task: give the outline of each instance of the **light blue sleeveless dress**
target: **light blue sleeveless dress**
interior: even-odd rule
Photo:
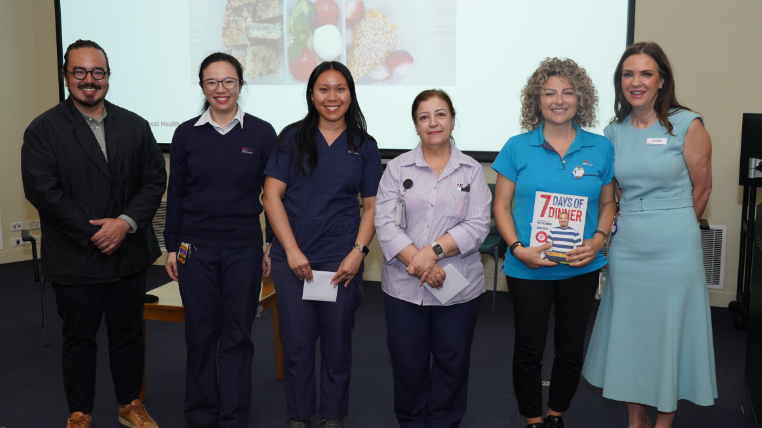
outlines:
[[[611,124],[603,131],[615,147],[614,175],[623,191],[617,233],[611,241],[607,282],[598,313],[582,374],[592,385],[603,388],[603,396],[615,400],[655,406],[659,411],[670,412],[677,409],[677,400],[685,399],[700,405],[712,405],[717,397],[714,354],[710,311],[702,253],[700,232],[693,207],[692,186],[683,156],[684,137],[691,122],[697,118],[704,122],[698,114],[683,110],[669,117],[673,126],[672,136],[658,121],[647,129],[636,129],[631,125],[629,116],[620,124]],[[666,144],[652,144],[661,142],[653,139],[666,139]]]

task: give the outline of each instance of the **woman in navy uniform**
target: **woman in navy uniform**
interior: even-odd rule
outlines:
[[[321,391],[320,402],[321,426],[343,428],[348,410],[348,397],[351,368],[351,333],[354,323],[354,314],[363,297],[362,278],[364,257],[375,232],[373,222],[375,198],[382,171],[380,155],[376,142],[367,132],[365,120],[358,103],[352,76],[346,66],[337,62],[324,62],[314,69],[308,81],[306,95],[308,113],[304,119],[288,126],[281,133],[265,172],[265,205],[275,237],[271,251],[274,286],[278,297],[285,364],[288,427],[308,427],[316,410],[315,357],[316,340],[320,337],[321,355]],[[302,300],[304,281],[313,281],[313,270],[335,272],[331,280],[338,289],[336,302]],[[362,213],[358,193],[362,200]]]
[[[175,132],[171,147],[165,242],[169,252],[166,267],[171,278],[179,283],[184,306],[187,350],[185,415],[192,427],[244,428],[248,426],[251,400],[251,365],[254,349],[250,336],[263,273],[263,240],[259,217],[263,209],[258,197],[262,188],[264,169],[275,142],[276,133],[269,123],[243,112],[237,102],[243,83],[243,67],[232,55],[214,52],[200,64],[199,83],[206,100],[203,114],[181,124]]]

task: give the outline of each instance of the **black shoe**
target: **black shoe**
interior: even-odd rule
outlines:
[[[557,416],[549,415],[545,418],[544,425],[545,423],[545,428],[564,428],[564,422],[562,416]]]
[[[309,428],[311,423],[311,420],[299,420],[289,419],[286,423],[285,427],[288,428]]]
[[[546,428],[546,425],[542,422],[538,423],[536,423],[528,424],[526,428]]]
[[[321,419],[320,424],[321,428],[346,428],[346,426],[343,420],[341,419],[337,419],[333,420]]]

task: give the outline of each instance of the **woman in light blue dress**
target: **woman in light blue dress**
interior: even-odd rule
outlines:
[[[603,388],[604,397],[628,402],[629,428],[654,427],[646,414],[646,406],[655,406],[657,410],[656,428],[669,428],[675,416],[678,400],[685,399],[700,405],[713,405],[717,395],[711,321],[698,222],[704,210],[711,191],[711,143],[701,117],[677,102],[671,67],[663,51],[656,43],[638,43],[627,48],[618,65],[614,79],[616,93],[615,118],[604,132],[615,147],[614,171],[620,203],[618,230],[610,247],[608,279],[597,317],[583,371],[585,377],[591,384]]]

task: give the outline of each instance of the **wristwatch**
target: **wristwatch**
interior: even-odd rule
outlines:
[[[369,253],[369,248],[363,244],[355,243],[356,244],[352,247],[361,251],[363,255],[363,257],[366,257]]]
[[[601,234],[604,238],[604,240],[608,240],[610,235],[611,234],[607,233],[601,229],[597,229],[594,233],[594,235],[597,234]]]
[[[434,252],[437,256],[440,261],[444,258],[444,251],[441,246],[441,245],[436,242],[432,242],[431,245]]]

